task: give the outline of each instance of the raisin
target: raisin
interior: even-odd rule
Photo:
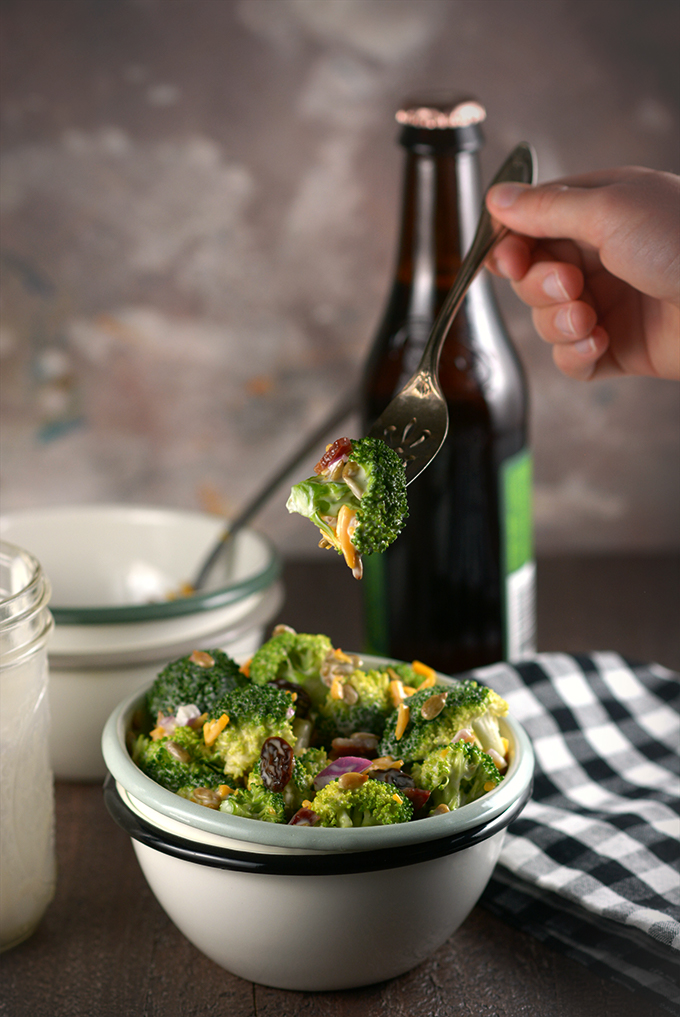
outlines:
[[[296,693],[295,706],[296,717],[305,718],[308,714],[311,707],[311,699],[304,687],[297,683],[291,682],[283,678],[276,678],[267,683],[281,689]]]
[[[352,444],[350,438],[343,437],[333,442],[328,448],[314,468],[315,474],[322,474],[335,462],[344,456],[348,456],[351,452],[352,448]]]
[[[415,787],[415,782],[413,778],[403,770],[391,769],[385,770],[371,770],[370,775],[372,779],[376,779],[399,788],[409,789]]]
[[[260,769],[263,783],[266,789],[273,792],[282,792],[291,778],[293,772],[294,762],[293,748],[282,738],[273,736],[266,739],[263,744],[260,757],[261,765]]]

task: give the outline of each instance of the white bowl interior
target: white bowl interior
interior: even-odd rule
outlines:
[[[267,540],[252,530],[240,530],[217,565],[204,596],[173,601],[166,597],[191,579],[223,530],[223,519],[202,513],[131,506],[75,506],[18,512],[0,518],[1,538],[28,550],[39,561],[53,588],[50,606],[57,621],[49,643],[51,724],[49,753],[56,777],[75,780],[101,779],[107,770],[101,753],[101,733],[107,718],[120,699],[148,686],[165,664],[198,648],[220,647],[235,657],[248,658],[260,644],[266,627],[280,608],[283,598],[276,555]]]
[[[0,533],[3,539],[26,549],[39,560],[52,585],[52,606],[57,608],[74,607],[106,607],[162,601],[191,579],[223,529],[224,523],[219,517],[193,512],[130,506],[74,506],[30,511],[6,515],[0,521]],[[210,589],[246,579],[266,567],[271,551],[268,544],[251,531],[242,531],[232,553],[217,566],[210,582]]]

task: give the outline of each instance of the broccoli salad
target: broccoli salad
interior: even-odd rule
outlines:
[[[418,661],[365,669],[358,657],[334,648],[326,635],[298,633],[286,626],[278,626],[271,637],[242,668],[221,650],[199,650],[165,667],[147,693],[145,709],[136,714],[127,741],[133,759],[143,772],[167,789],[198,804],[233,815],[266,822],[325,827],[357,827],[402,823],[445,813],[468,804],[497,787],[507,766],[508,744],[499,731],[499,718],[507,713],[507,703],[492,690],[470,679],[438,685],[435,671]]]
[[[334,549],[343,555],[355,578],[360,579],[363,573],[362,555],[384,551],[401,532],[408,515],[404,461],[381,439],[366,438],[355,440],[343,437],[328,445],[326,451],[314,468],[316,475],[293,486],[287,504],[288,511],[298,513],[312,520],[321,532],[320,547]]]

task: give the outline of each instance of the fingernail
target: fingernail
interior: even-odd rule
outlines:
[[[498,184],[490,190],[489,196],[492,202],[500,208],[507,208],[512,206],[519,195],[526,189],[525,185],[510,183]]]
[[[571,307],[561,307],[555,315],[554,323],[556,328],[565,335],[575,335],[576,333],[571,320]]]
[[[589,338],[578,341],[572,344],[572,348],[580,355],[586,357],[590,356],[597,351],[597,346],[593,339],[589,337]]]
[[[542,287],[545,294],[552,299],[565,300],[569,300],[569,296],[556,271],[546,276],[543,282]]]
[[[511,279],[512,275],[506,262],[500,259],[496,259],[495,266],[497,270],[501,276],[507,279]]]

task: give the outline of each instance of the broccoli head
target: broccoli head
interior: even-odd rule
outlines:
[[[314,780],[315,776],[328,765],[328,760],[325,750],[316,748],[307,748],[298,756],[294,757],[293,773],[291,778],[282,792],[288,817],[294,814],[302,805],[304,801],[313,799],[315,793]]]
[[[380,736],[384,729],[387,716],[393,707],[389,691],[390,677],[386,672],[371,670],[367,672],[357,669],[348,675],[340,675],[334,678],[319,709],[316,724],[316,737],[328,747],[335,737],[348,737],[356,732],[368,732]]]
[[[485,752],[493,749],[503,756],[504,748],[498,725],[498,718],[507,714],[508,704],[488,687],[480,685],[475,680],[466,680],[451,684],[421,689],[405,700],[401,707],[389,715],[380,747],[381,755],[390,755],[408,762],[422,761],[433,749],[450,745],[458,732],[464,729],[470,730]]]
[[[260,771],[260,764],[258,760],[248,778],[246,787],[237,789],[222,801],[219,807],[220,811],[233,815],[265,822],[286,823],[286,811],[283,793],[269,791],[264,785]]]
[[[412,818],[413,808],[407,796],[393,786],[377,780],[368,779],[357,787],[351,788],[342,787],[338,780],[332,781],[319,791],[313,800],[312,808],[319,818],[319,825],[326,827],[354,827],[384,825],[407,822]]]
[[[320,546],[335,549],[341,553],[357,579],[362,575],[361,555],[384,551],[401,532],[408,514],[405,469],[402,458],[381,439],[365,438],[354,440],[342,437],[328,447],[325,454],[316,466],[314,476],[293,486],[287,505],[288,510],[310,518],[320,530],[322,535]]]
[[[263,743],[268,737],[281,737],[291,745],[295,745],[296,740],[292,726],[295,709],[292,696],[289,692],[270,685],[259,686],[248,683],[241,687],[236,687],[215,703],[211,709],[208,722],[223,722],[224,715],[228,718],[212,745],[211,761],[220,765],[222,772],[237,783],[251,770],[259,759]]]
[[[147,693],[146,702],[150,717],[155,720],[159,711],[166,716],[173,714],[180,705],[195,704],[202,713],[210,711],[214,703],[232,689],[247,682],[235,661],[218,648],[205,651],[195,651],[190,655],[168,664],[160,673]]]
[[[443,748],[437,748],[427,756],[422,763],[413,765],[412,776],[417,786],[432,792],[428,804],[433,807],[444,805],[453,810],[474,801],[494,788],[503,779],[492,758],[475,743],[460,740]]]
[[[177,792],[180,788],[197,786],[215,788],[225,781],[222,774],[208,763],[201,731],[197,733],[188,727],[181,727],[176,729],[171,736],[155,740],[150,739],[143,735],[138,736],[133,752],[133,758],[142,771],[152,779],[170,791]]]
[[[259,685],[278,680],[284,680],[304,686],[318,682],[320,670],[328,653],[332,651],[332,645],[328,636],[297,633],[290,628],[279,632],[261,646],[250,661],[250,681]]]

